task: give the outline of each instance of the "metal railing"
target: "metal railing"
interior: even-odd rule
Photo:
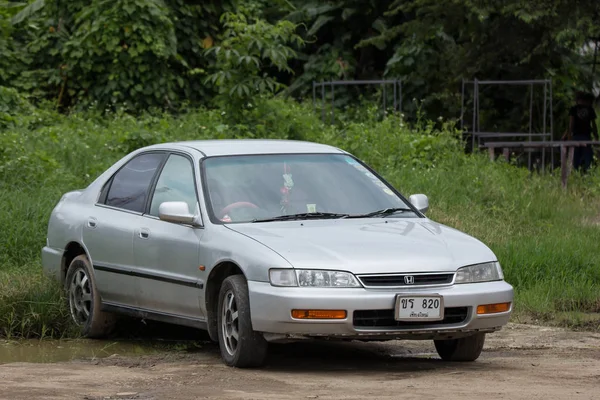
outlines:
[[[376,85],[380,85],[382,88],[383,107],[384,115],[387,108],[387,90],[389,85],[393,85],[393,103],[394,111],[402,111],[402,80],[398,79],[394,79],[392,80],[356,80],[334,81],[323,81],[319,82],[313,81],[313,107],[316,114],[317,108],[317,88],[321,88],[321,111],[323,123],[326,119],[326,87],[331,87],[331,123],[335,122],[335,86],[353,86]]]
[[[462,81],[461,106],[461,129],[464,133],[465,95],[466,85],[473,84],[473,116],[471,133],[472,135],[472,151],[474,151],[477,143],[478,148],[482,147],[481,139],[500,138],[527,138],[530,143],[535,137],[544,141],[553,140],[553,104],[552,81],[547,79],[521,80],[463,80]],[[529,132],[482,132],[480,124],[480,85],[506,85],[529,86],[530,97],[529,100]],[[535,85],[543,85],[543,101],[542,132],[533,132],[533,94]],[[542,168],[544,168],[546,147],[541,147],[542,153]],[[531,151],[528,154],[528,168],[531,170],[532,165],[531,160]],[[554,166],[554,152],[551,150],[551,165]],[[549,126],[547,125],[548,117],[549,113]]]
[[[484,144],[483,147],[488,149],[490,159],[493,161],[496,159],[495,150],[500,148],[506,161],[510,161],[510,151],[513,150],[528,148],[533,149],[554,149],[559,148],[561,156],[561,180],[562,186],[566,189],[569,176],[571,172],[571,166],[573,165],[574,151],[576,147],[589,146],[600,146],[600,141],[596,140],[582,141],[577,141],[570,140],[566,141],[550,141],[528,142],[493,142]]]

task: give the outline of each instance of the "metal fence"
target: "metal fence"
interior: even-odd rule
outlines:
[[[462,83],[461,106],[461,129],[464,133],[465,95],[466,86],[472,84],[473,88],[472,141],[472,150],[475,150],[476,142],[478,149],[482,145],[481,140],[495,138],[527,138],[529,142],[533,139],[552,140],[553,136],[553,104],[552,81],[547,79],[541,80],[492,80],[482,81],[475,79],[471,81],[463,79]],[[528,86],[530,94],[529,105],[529,132],[489,132],[481,131],[480,120],[480,85],[507,85]],[[542,128],[541,132],[533,132],[533,121],[534,85],[543,85],[543,105]],[[546,149],[542,147],[542,168],[544,168],[545,162],[545,155]],[[528,154],[528,167],[531,171],[531,151]],[[553,167],[554,165],[554,152],[551,150],[551,161]],[[547,125],[548,117],[549,115],[549,125]]]
[[[321,89],[321,111],[323,123],[326,121],[326,87],[330,87],[331,91],[331,123],[335,122],[335,86],[351,86],[380,85],[382,88],[383,108],[384,116],[387,109],[387,90],[391,84],[393,87],[393,107],[395,112],[402,110],[402,80],[395,79],[393,80],[369,80],[335,81],[323,81],[319,82],[313,81],[313,107],[316,114],[317,108],[317,88]]]
[[[539,80],[468,80],[462,79],[460,128],[465,133],[466,89],[469,84],[473,86],[473,109],[471,135],[472,133],[472,151],[482,147],[482,142],[491,139],[513,139],[526,138],[529,142],[539,139],[545,141],[553,139],[553,104],[552,81],[547,79]],[[512,85],[529,87],[529,127],[528,132],[490,132],[481,130],[480,121],[480,87],[486,85]],[[328,87],[331,93],[330,100],[330,122],[335,123],[335,89],[339,86],[380,86],[382,90],[382,104],[384,116],[388,106],[388,90],[393,91],[393,112],[402,112],[403,94],[403,81],[399,79],[389,79],[387,80],[354,80],[313,82],[312,91],[314,112],[317,113],[318,93],[320,89],[321,107],[321,115],[323,123],[327,121]],[[543,111],[541,131],[534,132],[533,116],[534,112],[534,86],[543,86]],[[545,166],[546,149],[542,148],[542,166]],[[532,168],[531,152],[528,152],[528,169]],[[551,151],[552,166],[554,164],[554,152]]]

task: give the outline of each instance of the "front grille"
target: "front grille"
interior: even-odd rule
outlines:
[[[454,274],[452,273],[441,273],[437,274],[420,274],[416,275],[406,274],[382,275],[364,275],[359,277],[364,286],[369,287],[396,287],[428,285],[438,285],[449,284],[452,282]],[[407,283],[404,277],[408,277],[408,281],[413,283]]]
[[[464,322],[468,319],[469,307],[450,307],[444,309],[444,319],[439,321],[398,321],[394,319],[394,309],[376,310],[360,310],[354,311],[353,318],[353,325],[357,328],[398,328],[421,327],[425,327],[433,325],[444,325],[459,324]]]

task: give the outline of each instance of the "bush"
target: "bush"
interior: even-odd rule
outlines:
[[[33,107],[29,103],[26,98],[15,89],[0,86],[0,129],[16,124],[16,115],[23,115],[33,110]]]

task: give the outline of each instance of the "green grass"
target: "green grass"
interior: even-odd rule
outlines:
[[[561,189],[559,176],[533,174],[502,161],[491,163],[485,155],[465,155],[455,133],[444,123],[421,122],[410,130],[401,119],[393,117],[379,122],[376,109],[367,110],[359,121],[346,120],[336,126],[324,126],[310,108],[293,102],[272,100],[258,103],[254,108],[232,116],[217,110],[196,110],[180,117],[143,115],[136,118],[124,115],[99,116],[91,114],[59,115],[49,111],[33,110],[15,118],[16,125],[0,131],[0,335],[36,337],[72,335],[59,288],[40,275],[40,250],[45,242],[47,220],[53,207],[64,192],[86,186],[106,168],[130,151],[148,144],[175,140],[258,137],[300,139],[328,143],[348,150],[366,161],[404,194],[425,193],[430,197],[430,218],[476,236],[493,249],[503,266],[507,281],[516,287],[516,318],[595,329],[600,305],[600,174],[596,171],[585,177],[574,176],[567,192]]]
[[[77,335],[76,330],[71,323],[70,317],[60,285],[52,281],[41,273],[39,266],[30,266],[18,271],[0,272],[0,336],[9,339],[16,337],[34,337],[45,338],[50,337],[57,338]]]

